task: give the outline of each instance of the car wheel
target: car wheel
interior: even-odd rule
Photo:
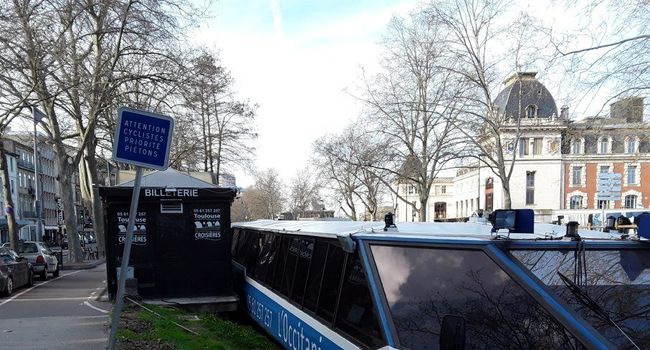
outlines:
[[[47,264],[44,268],[43,272],[41,272],[40,277],[43,280],[47,280],[48,275],[47,266]]]
[[[5,289],[2,294],[6,296],[10,296],[12,294],[13,290],[13,281],[11,277],[10,276],[7,280],[6,284]]]
[[[33,286],[34,282],[34,277],[33,270],[29,270],[27,286],[29,287]]]
[[[53,277],[57,278],[55,277],[59,277],[60,273],[60,269],[58,263],[55,272],[54,270]]]

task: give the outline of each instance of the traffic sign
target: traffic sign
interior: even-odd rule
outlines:
[[[125,107],[121,107],[118,111],[118,114],[113,153],[113,159],[120,162],[160,170],[164,170],[168,168],[169,160],[169,155],[174,125],[174,120],[170,117],[149,112],[137,110]]]
[[[597,200],[621,200],[621,184],[622,174],[618,173],[599,173],[598,175],[597,196]]]

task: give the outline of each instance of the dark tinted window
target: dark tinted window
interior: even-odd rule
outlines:
[[[634,348],[625,335],[605,317],[597,313],[579,300],[583,298],[578,291],[572,292],[562,280],[558,272],[564,275],[600,306],[636,344],[640,349],[650,349],[650,250],[594,251],[584,251],[584,263],[585,273],[579,276],[575,276],[576,256],[573,250],[524,250],[512,251],[513,255],[595,328],[605,337],[622,348]]]
[[[234,257],[237,252],[236,248],[237,248],[238,241],[240,234],[240,229],[236,228],[233,231],[233,235],[231,243],[231,255],[234,259]]]
[[[266,276],[268,272],[271,262],[272,254],[273,250],[272,250],[276,235],[275,233],[262,233],[260,237],[261,237],[261,248],[257,265],[254,276],[257,280],[262,282],[266,282]]]
[[[323,273],[326,263],[327,252],[329,244],[321,239],[317,239],[315,245],[309,269],[304,298],[303,307],[314,312],[316,311],[316,305]]]
[[[296,240],[296,247],[297,249],[294,253],[290,248],[290,253],[297,254],[297,260],[292,287],[291,297],[296,303],[301,304],[303,303],[303,298],[308,272],[314,249],[314,240],[312,239],[300,238]]]
[[[284,255],[280,251],[282,236],[281,234],[274,233],[272,237],[272,241],[270,245],[270,250],[268,255],[267,270],[263,280],[264,283],[269,286],[272,286],[274,279],[277,264],[279,257]]]
[[[466,349],[582,349],[581,345],[544,309],[486,255],[482,250],[455,250],[408,247],[376,246],[371,247],[401,347],[412,349],[439,349],[442,320],[447,315],[461,317],[465,321]]]
[[[276,261],[275,265],[273,281],[273,289],[280,291],[285,271],[285,261],[290,237],[284,236],[276,238],[280,243],[279,248],[276,252],[275,257]]]
[[[333,315],[336,304],[342,273],[345,255],[344,251],[339,247],[334,245],[330,245],[321,286],[317,310],[317,314],[329,322],[333,321]]]
[[[359,341],[364,344],[377,348],[384,345],[379,329],[379,325],[368,286],[365,273],[358,254],[348,255],[348,261],[344,278],[335,326]]]
[[[259,256],[260,246],[260,236],[259,232],[255,231],[247,231],[245,236],[245,240],[241,244],[240,250],[240,254],[242,258],[242,263],[246,268],[248,276],[254,276],[257,260]]]
[[[286,237],[287,242],[287,250],[284,273],[282,279],[280,291],[282,294],[288,297],[290,296],[289,292],[291,289],[291,284],[293,280],[295,269],[297,263],[299,246],[301,239],[292,237]]]

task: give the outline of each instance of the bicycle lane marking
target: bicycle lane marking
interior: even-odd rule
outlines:
[[[0,307],[27,293],[36,288],[56,280],[65,277],[78,273],[82,272],[84,270],[79,270],[71,272],[70,272],[51,279],[35,285],[1,302],[0,303]]]

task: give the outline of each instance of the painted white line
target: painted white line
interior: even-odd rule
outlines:
[[[35,285],[7,299],[2,302],[0,302],[0,306],[2,306],[10,302],[24,294],[36,288],[56,280],[61,278],[75,274],[84,271],[82,270],[79,270],[61,275],[60,276],[43,282]]]
[[[59,301],[82,300],[86,300],[89,298],[83,297],[61,297],[59,298],[23,298],[12,300],[15,302],[23,302],[42,301]]]
[[[85,302],[83,304],[97,311],[107,314],[109,313],[109,311],[99,308],[91,304],[87,301],[83,301]]]

